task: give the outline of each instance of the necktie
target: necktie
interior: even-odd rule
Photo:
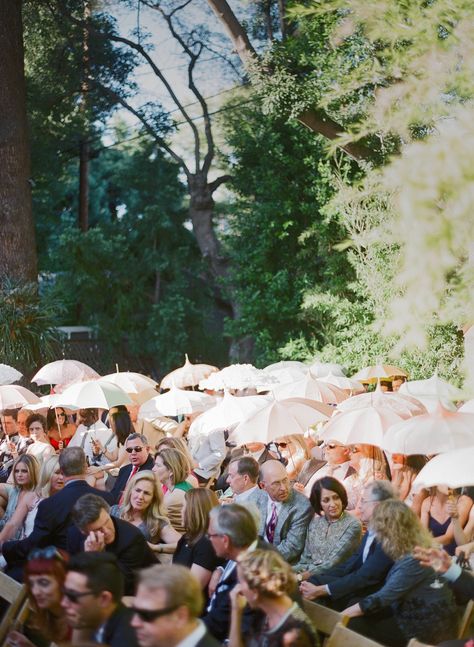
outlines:
[[[270,519],[267,524],[266,529],[266,535],[269,543],[273,543],[277,521],[277,510],[276,505],[274,502],[272,505],[272,513]]]
[[[136,474],[139,469],[139,467],[138,465],[134,465],[132,469],[129,477],[123,490],[119,500],[119,505],[122,505],[124,493],[126,486],[132,477]]]

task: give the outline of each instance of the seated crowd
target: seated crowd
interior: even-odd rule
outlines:
[[[19,647],[100,644],[116,647],[210,647],[221,646],[309,647],[320,643],[317,629],[304,612],[304,600],[319,602],[348,616],[350,629],[390,647],[403,647],[413,638],[433,645],[456,637],[463,604],[474,597],[474,578],[454,562],[461,553],[467,560],[474,551],[474,507],[470,492],[451,492],[441,487],[414,493],[413,480],[428,458],[421,456],[385,455],[379,448],[360,444],[347,447],[332,441],[321,447],[301,436],[290,436],[268,446],[226,447],[224,432],[206,445],[205,439],[186,443],[187,424],[177,427],[179,435],[150,432],[132,420],[124,406],[101,417],[96,409],[81,410],[74,421],[65,409],[51,410],[46,418],[36,413],[5,411],[2,420],[4,437],[0,444],[0,566],[7,575],[26,584],[31,610],[23,627],[10,631],[9,644]]]

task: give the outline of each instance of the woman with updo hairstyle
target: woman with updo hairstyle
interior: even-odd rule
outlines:
[[[278,647],[293,643],[299,647],[314,647],[318,645],[317,634],[310,620],[297,604],[289,597],[296,590],[296,578],[289,564],[274,550],[262,550],[258,549],[252,552],[244,552],[238,560],[237,570],[238,584],[230,591],[231,605],[231,626],[229,638],[229,647]],[[247,603],[252,610],[260,610],[264,614],[252,614],[253,624],[245,635],[242,635],[242,621],[243,611]]]
[[[183,533],[185,529],[182,525],[182,508],[184,504],[184,499],[185,493],[192,488],[191,484],[185,481],[190,472],[190,465],[187,456],[182,452],[178,450],[169,448],[164,448],[155,455],[155,460],[153,471],[158,477],[163,486],[164,496],[164,501],[171,524],[178,532]]]
[[[344,485],[334,477],[326,476],[316,481],[311,489],[310,501],[315,513],[308,527],[304,549],[299,561],[293,568],[298,574],[298,580],[303,581],[316,574],[339,563],[347,558],[357,549],[361,539],[362,529],[360,521],[346,512],[348,498]]]
[[[8,644],[23,647],[46,646],[71,641],[72,631],[68,625],[64,611],[61,606],[68,559],[68,554],[51,546],[43,549],[35,549],[31,552],[24,569],[24,578],[31,611],[28,617],[26,625],[22,632],[12,630],[8,637]]]
[[[190,470],[196,465],[190,453],[186,442],[183,438],[171,436],[166,436],[161,438],[155,446],[156,453],[160,453],[162,450],[167,448],[176,449],[182,452],[187,457],[190,466]],[[199,487],[199,480],[193,475],[192,470],[185,480],[193,487]]]

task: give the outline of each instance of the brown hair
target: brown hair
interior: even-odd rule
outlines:
[[[183,517],[183,523],[186,530],[186,538],[191,545],[193,545],[206,534],[209,523],[209,514],[212,509],[219,506],[219,502],[215,492],[204,488],[195,488],[185,492],[185,497],[186,505]]]

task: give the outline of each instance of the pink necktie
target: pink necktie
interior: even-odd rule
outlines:
[[[272,513],[269,521],[266,527],[266,535],[269,542],[273,543],[277,521],[277,510],[276,505],[274,502],[272,505]]]

